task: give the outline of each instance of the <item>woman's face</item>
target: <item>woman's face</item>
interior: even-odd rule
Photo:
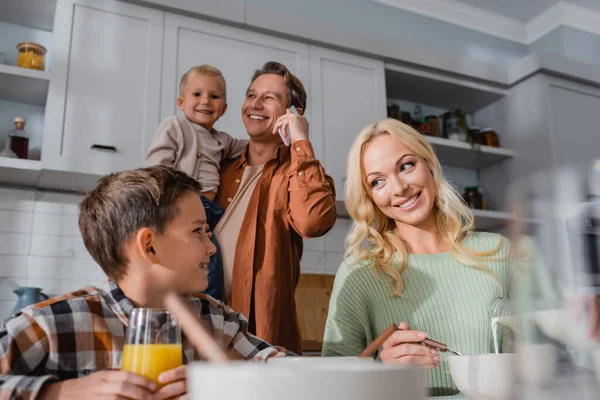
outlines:
[[[418,156],[400,141],[389,135],[382,135],[370,142],[365,148],[362,161],[365,173],[365,182],[368,191],[374,203],[385,215],[395,220],[397,225],[404,224],[418,227],[433,217],[432,211],[437,191],[435,182],[431,171],[425,160]]]

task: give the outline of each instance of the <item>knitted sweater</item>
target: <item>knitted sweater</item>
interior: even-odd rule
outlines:
[[[499,234],[475,232],[469,234],[462,243],[478,252],[492,250],[502,241],[499,251],[482,262],[492,270],[501,285],[488,273],[473,267],[467,266],[455,260],[449,252],[434,254],[411,254],[402,276],[404,283],[403,296],[392,298],[388,279],[375,276],[369,262],[357,264],[349,260],[342,264],[336,276],[324,335],[323,356],[356,356],[391,323],[407,322],[412,329],[427,332],[429,338],[442,342],[463,354],[494,353],[491,324],[488,310],[493,299],[502,295],[510,299],[513,273],[513,264],[508,241]],[[428,382],[431,395],[450,395],[459,393],[451,378],[447,361],[448,355],[440,352],[440,365],[429,372]],[[501,351],[508,351],[508,336],[505,330],[499,326],[499,344]]]

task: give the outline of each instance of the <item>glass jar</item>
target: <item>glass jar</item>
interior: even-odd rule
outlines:
[[[29,150],[29,139],[27,134],[24,128],[26,122],[24,118],[20,117],[16,117],[14,120],[15,125],[15,129],[9,132],[10,149],[16,154],[18,158],[27,159]]]
[[[495,131],[491,128],[486,128],[481,130],[481,136],[482,134],[484,144],[488,146],[495,147],[500,147],[499,142],[499,138]]]
[[[17,66],[30,69],[41,70],[45,70],[45,59],[46,49],[42,46],[38,44],[30,42],[23,42],[16,45],[19,52],[17,63]]]
[[[475,209],[483,209],[483,200],[482,195],[477,186],[469,186],[464,189],[463,198],[466,203],[470,208]]]

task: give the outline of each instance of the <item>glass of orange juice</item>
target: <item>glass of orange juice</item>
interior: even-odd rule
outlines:
[[[180,328],[173,316],[167,309],[136,308],[132,311],[127,330],[127,340],[123,350],[121,366],[121,370],[136,373],[154,381],[160,389],[158,378],[161,373],[182,365],[183,353]]]

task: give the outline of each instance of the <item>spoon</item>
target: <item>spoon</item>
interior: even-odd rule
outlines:
[[[398,325],[394,323],[389,325],[385,330],[358,355],[358,357],[369,357],[373,355],[394,332],[399,329]],[[441,352],[446,352],[448,351],[457,355],[462,356],[462,354],[450,348],[446,344],[430,339],[425,339],[419,343],[430,348],[437,350]]]
[[[217,343],[201,321],[196,316],[187,302],[180,296],[171,292],[165,296],[164,302],[168,310],[174,315],[187,337],[197,350],[206,360],[216,362],[221,362],[229,360],[228,356],[224,351]]]

